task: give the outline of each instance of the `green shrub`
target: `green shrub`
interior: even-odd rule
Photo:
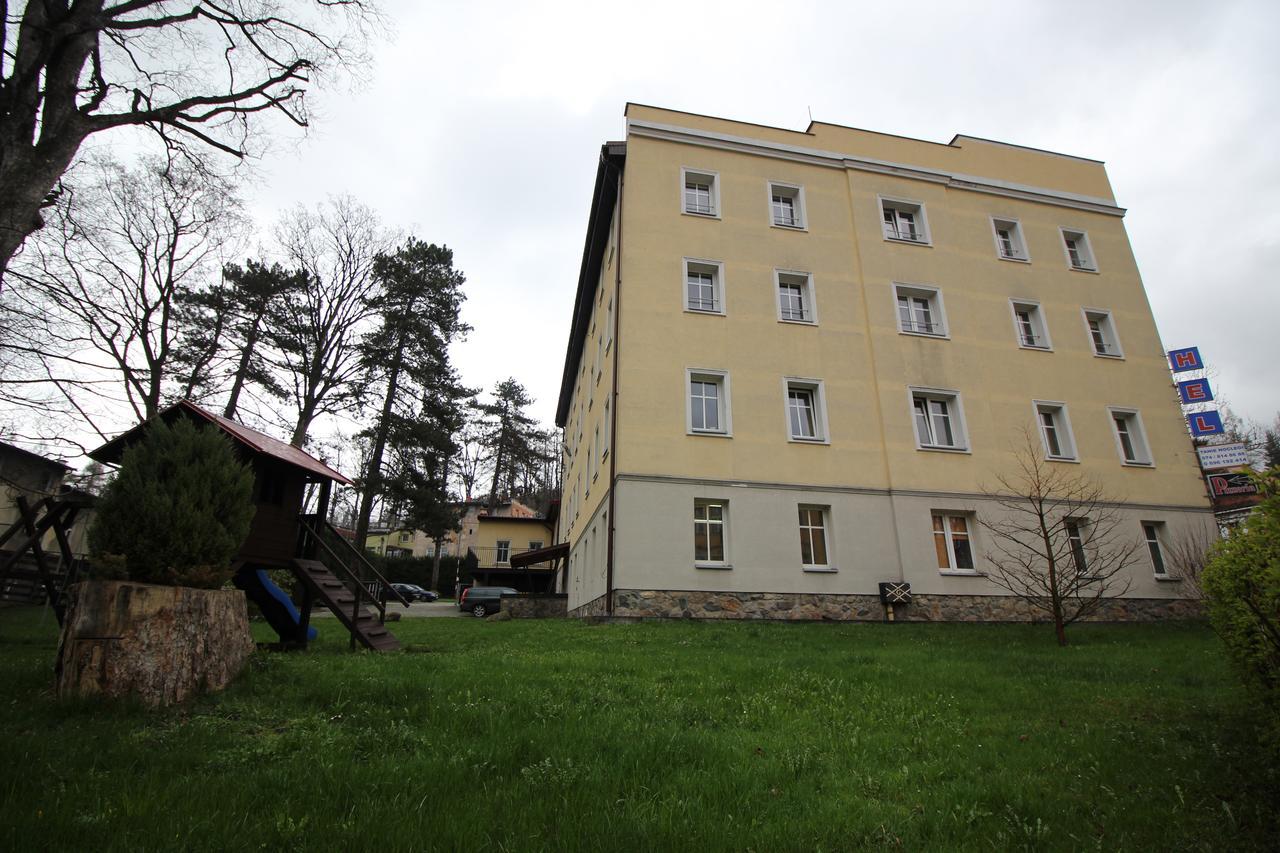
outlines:
[[[1280,752],[1280,468],[1256,476],[1265,499],[1241,530],[1216,546],[1203,573],[1203,584],[1213,625],[1225,643],[1230,656],[1258,700],[1265,716],[1264,725],[1273,748]]]
[[[119,472],[101,496],[89,534],[89,546],[95,566],[112,569],[130,580],[147,583],[210,588],[220,587],[231,575],[230,561],[247,536],[254,511],[251,499],[254,478],[249,467],[239,462],[228,439],[213,428],[199,428],[185,419],[170,426],[158,421],[150,425],[143,439],[125,452]]]

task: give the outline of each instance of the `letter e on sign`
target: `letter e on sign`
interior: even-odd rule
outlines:
[[[1203,369],[1204,366],[1197,347],[1190,347],[1172,350],[1167,353],[1172,372],[1176,373]]]
[[[1183,404],[1194,404],[1212,401],[1214,397],[1207,379],[1202,378],[1176,383]]]

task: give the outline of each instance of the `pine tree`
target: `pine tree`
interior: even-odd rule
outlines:
[[[484,418],[484,443],[493,462],[493,475],[489,498],[489,510],[495,509],[503,492],[509,497],[513,494],[523,472],[536,468],[546,459],[541,447],[543,437],[535,421],[524,410],[535,401],[515,378],[507,378],[494,387],[493,402],[476,406]]]
[[[246,538],[255,509],[251,501],[253,476],[248,466],[239,462],[228,439],[216,430],[181,420],[170,426],[158,420],[151,422],[142,441],[125,452],[118,475],[103,491],[89,533],[89,547],[96,565],[121,569],[129,579],[143,583],[218,588],[231,576],[231,560]]]

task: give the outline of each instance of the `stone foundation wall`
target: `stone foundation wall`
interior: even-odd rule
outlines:
[[[644,590],[616,590],[613,616],[629,618],[762,619],[797,621],[818,620],[841,621],[885,621],[886,612],[877,595],[845,595]],[[1011,596],[940,595],[916,595],[910,605],[895,607],[895,621],[1047,622],[1046,614]],[[1195,618],[1203,614],[1199,602],[1186,599],[1151,599],[1119,598],[1105,601],[1087,621],[1148,621]],[[574,610],[573,616],[604,615],[604,596]]]
[[[607,596],[602,595],[585,604],[573,609],[569,614],[570,616],[583,618],[588,617],[597,617],[607,615],[606,602]]]
[[[559,618],[567,616],[567,594],[540,594],[538,595],[503,595],[501,602],[501,610],[508,612],[512,618]]]

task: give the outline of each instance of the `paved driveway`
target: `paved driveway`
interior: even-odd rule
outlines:
[[[402,619],[470,616],[459,611],[453,600],[432,602],[415,602],[409,608],[398,603],[388,602],[386,609],[387,614],[398,613]],[[312,612],[312,618],[323,618],[334,616],[330,611],[322,607],[316,607]]]

